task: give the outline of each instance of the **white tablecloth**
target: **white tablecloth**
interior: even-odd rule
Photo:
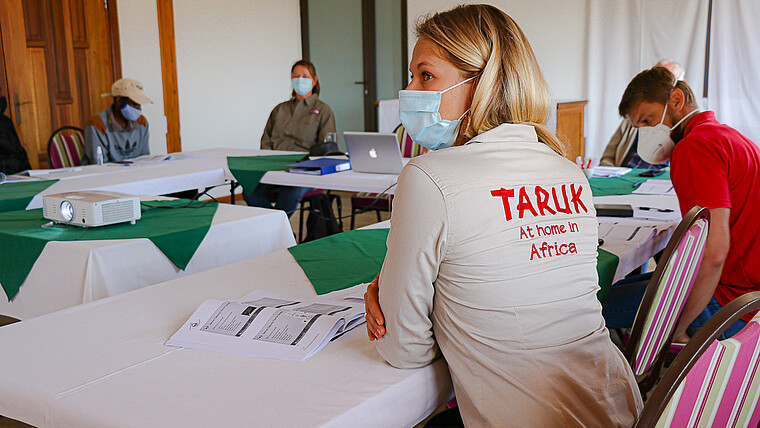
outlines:
[[[12,302],[8,302],[5,292],[0,287],[0,314],[20,319],[26,319],[95,300],[152,285],[185,275],[202,271],[286,248],[295,244],[292,230],[285,212],[258,208],[220,204],[207,234],[184,271],[179,270],[149,239],[53,242],[47,244]]]
[[[290,173],[285,171],[270,171],[263,176],[261,182],[267,184],[307,187],[354,192],[368,192],[393,194],[395,190],[395,186],[398,176],[394,174],[379,174],[361,173],[353,171],[347,171],[330,174],[322,176],[314,175]]]
[[[251,149],[218,148],[196,151],[182,152],[186,158],[162,162],[155,164],[138,164],[123,166],[118,164],[92,165],[83,166],[80,171],[72,171],[54,172],[40,177],[40,178],[61,180],[34,197],[26,209],[42,208],[42,195],[83,190],[104,190],[135,194],[161,195],[188,190],[224,185],[231,176],[227,168],[227,156],[244,156],[293,154],[293,152]]]
[[[335,341],[304,363],[167,347],[163,344],[206,298],[237,298],[257,288],[295,297],[314,296],[313,288],[291,255],[285,250],[241,262],[0,328],[0,414],[41,427],[148,427],[211,427],[244,426],[279,427],[411,427],[451,396],[452,388],[447,368],[442,358],[422,369],[402,370],[391,367],[377,354],[362,325]]]
[[[601,248],[614,254],[620,258],[613,280],[615,282],[623,278],[629,273],[641,266],[657,253],[665,248],[679,221],[672,221],[669,227],[653,236],[641,246],[631,246],[608,240],[605,241]],[[657,208],[670,209],[674,211],[674,216],[680,220],[680,211],[676,195],[669,196],[649,195],[631,195],[619,195],[594,197],[594,204],[628,204],[635,208],[642,206]],[[651,225],[653,221],[639,220],[641,225]],[[600,222],[614,220],[613,218],[600,218]]]

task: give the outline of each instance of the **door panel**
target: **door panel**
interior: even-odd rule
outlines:
[[[18,108],[14,108],[13,117],[23,144],[26,148],[33,167],[46,164],[47,140],[54,129],[65,125],[82,126],[89,117],[107,107],[112,100],[100,98],[100,94],[109,92],[115,68],[111,56],[112,48],[109,35],[109,19],[105,4],[114,4],[113,0],[105,3],[101,0],[5,0],[1,26],[3,50],[7,59],[13,53],[14,63],[4,62],[9,95],[18,92],[22,105]]]
[[[364,118],[364,78],[362,36],[362,0],[308,0],[308,6],[310,59],[315,65],[321,86],[320,99],[326,102],[334,110],[341,147],[345,147],[343,141],[343,131],[365,131]]]
[[[26,45],[24,12],[22,2],[27,0],[4,0],[3,6],[0,10],[0,30],[2,34],[4,65],[7,83],[9,114],[13,120],[23,145],[26,149],[32,167],[37,168],[39,148],[37,132],[37,104],[35,98],[34,76],[30,54]]]

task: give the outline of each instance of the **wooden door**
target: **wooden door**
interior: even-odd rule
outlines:
[[[33,167],[47,167],[47,141],[53,130],[68,125],[81,127],[90,116],[106,108],[112,101],[108,98],[101,98],[100,94],[109,92],[111,84],[120,72],[117,66],[120,60],[113,61],[112,52],[118,53],[118,40],[112,40],[108,14],[114,18],[115,1],[93,0],[4,0],[0,12],[0,34],[2,38],[5,81],[1,83],[7,90],[10,112]]]

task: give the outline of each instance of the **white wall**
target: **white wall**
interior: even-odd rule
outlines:
[[[118,12],[121,50],[122,76],[138,80],[143,84],[145,95],[155,103],[142,106],[143,114],[148,121],[150,133],[150,147],[151,153],[166,153],[166,119],[164,115],[163,94],[156,0],[129,0],[118,2]]]
[[[586,49],[588,0],[504,0],[482,1],[442,0],[408,0],[408,29],[409,53],[411,57],[416,38],[414,30],[417,20],[428,13],[447,10],[459,4],[468,3],[487,3],[498,7],[512,17],[522,29],[531,44],[554,98],[562,100],[571,99],[586,99],[586,87],[587,53]]]
[[[261,135],[270,112],[275,105],[290,98],[290,66],[301,57],[299,0],[224,0],[174,0],[174,6],[178,83],[182,145],[183,151],[217,147],[259,148]]]
[[[217,147],[259,148],[261,135],[268,116],[274,106],[290,97],[290,66],[301,57],[299,0],[226,0],[222,2],[211,0],[174,0],[175,38],[182,150],[186,151]],[[142,81],[146,95],[156,103],[142,107],[149,122],[151,134],[151,153],[166,153],[166,119],[164,114],[156,0],[129,0],[118,2],[123,75]]]

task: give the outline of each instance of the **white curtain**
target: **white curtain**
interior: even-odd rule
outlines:
[[[621,120],[617,108],[626,86],[637,73],[654,65],[661,59],[668,58],[682,64],[686,71],[685,80],[693,90],[698,100],[702,99],[705,59],[708,0],[589,0],[588,48],[588,70],[587,82],[588,92],[586,144],[586,155],[599,158]],[[746,3],[753,3],[759,0],[747,0]]]
[[[735,128],[760,146],[760,0],[714,0],[713,5],[708,90],[709,108],[715,112],[718,120]]]

